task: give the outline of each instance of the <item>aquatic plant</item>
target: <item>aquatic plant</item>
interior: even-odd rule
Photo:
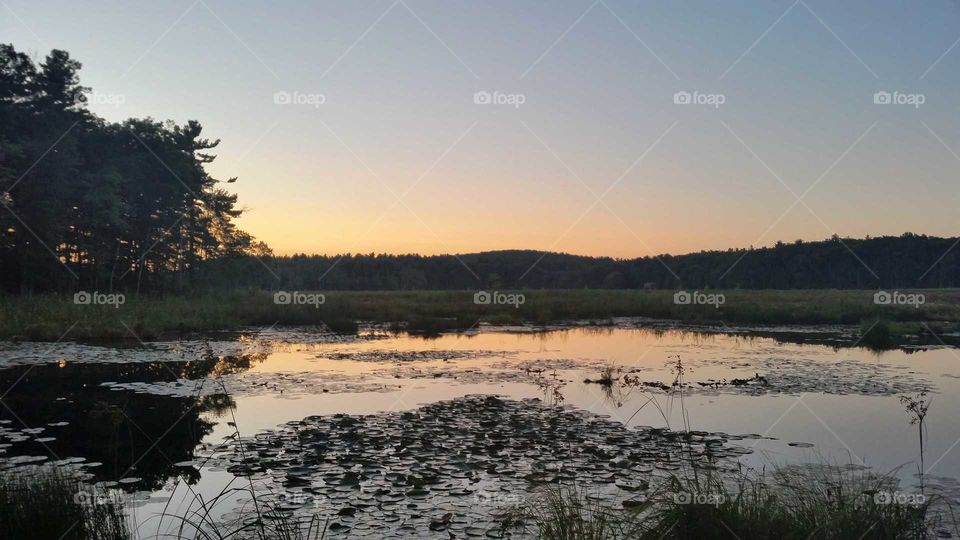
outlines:
[[[854,538],[866,540],[905,540],[926,538],[936,531],[942,531],[940,517],[931,514],[929,501],[919,498],[916,502],[904,503],[887,497],[899,483],[893,474],[875,474],[860,468],[819,464],[810,466],[785,466],[759,471],[742,470],[733,476],[705,469],[696,474],[676,475],[654,488],[645,496],[624,504],[625,509],[597,508],[583,503],[583,494],[575,488],[557,488],[526,504],[525,516],[532,521],[539,538],[556,539],[576,538],[698,540],[741,538],[764,540],[806,540],[812,538],[835,540]]]
[[[906,411],[910,416],[910,425],[916,425],[918,428],[918,435],[920,455],[920,469],[919,474],[922,490],[924,483],[924,476],[926,472],[924,465],[924,447],[925,425],[925,418],[932,400],[928,402],[926,392],[922,392],[912,396],[901,396],[900,401],[904,406]]]
[[[587,482],[613,500],[633,496],[649,487],[642,475],[680,469],[680,459],[717,460],[735,458],[743,453],[718,433],[678,434],[654,427],[631,431],[618,422],[532,400],[514,401],[479,394],[425,405],[413,411],[374,414],[311,416],[241,440],[234,440],[210,453],[211,464],[241,477],[266,478],[275,486],[303,499],[289,505],[293,513],[325,512],[331,518],[328,530],[340,534],[403,533],[416,535],[447,530],[455,535],[484,536],[500,528],[499,512],[534,489],[574,482]],[[321,501],[320,509],[310,509],[308,497]],[[448,512],[457,516],[451,523],[443,519]]]
[[[880,351],[889,349],[893,347],[895,343],[893,326],[890,321],[884,318],[873,318],[862,321],[860,327],[860,335],[859,342],[868,348]]]
[[[599,497],[589,497],[586,489],[575,486],[544,491],[539,497],[510,509],[503,523],[503,531],[517,531],[521,534],[532,531],[540,540],[604,540],[623,537],[624,527],[629,523],[624,513],[611,509],[600,502]]]
[[[80,479],[55,468],[44,467],[26,471],[6,471],[0,474],[0,538],[20,539],[105,540],[126,540],[130,538],[127,516],[121,498],[93,496],[90,487],[82,483]]]
[[[598,378],[596,379],[585,379],[583,383],[592,384],[598,384],[605,387],[611,387],[619,378],[619,368],[612,364],[606,366],[602,369]]]
[[[837,467],[830,463],[806,466],[782,466],[767,470],[742,472],[731,479],[709,471],[702,475],[674,478],[665,491],[669,498],[664,502],[650,506],[651,512],[645,517],[655,524],[645,531],[647,537],[686,539],[738,538],[779,539],[915,539],[925,538],[933,523],[928,515],[929,503],[921,499],[915,504],[905,504],[884,496],[893,492],[898,484],[894,474],[880,475],[858,468]]]
[[[675,396],[679,395],[684,431],[689,432],[690,428],[689,414],[685,407],[683,390],[687,383],[684,377],[690,369],[683,365],[681,356],[677,355],[667,362],[667,366],[675,378],[669,385],[658,382],[641,381],[638,377],[627,374],[624,378],[624,384],[634,389],[641,388],[650,388],[664,391],[670,397],[665,404],[661,404],[656,395],[641,392],[642,396],[646,398],[637,410],[626,420],[625,424],[629,425],[629,422],[647,406],[652,404],[659,412],[667,428],[671,430],[670,418],[672,414],[673,401]]]
[[[232,487],[239,478],[234,478],[213,497],[207,500],[187,485],[189,492],[186,510],[180,515],[169,513],[170,498],[161,514],[159,521],[162,527],[165,518],[170,518],[176,525],[176,538],[200,540],[219,540],[230,538],[257,540],[323,540],[329,523],[318,515],[306,516],[296,516],[289,510],[282,507],[283,496],[278,497],[282,503],[265,502],[260,494],[262,486],[255,485],[252,477],[247,476],[245,487]],[[238,496],[248,496],[251,502],[250,506],[244,508],[235,520],[218,519],[220,504],[232,504]],[[226,438],[230,441],[235,441],[242,460],[247,462],[247,457],[235,414],[235,407],[227,407],[232,420],[227,424],[234,428],[233,433]],[[220,375],[216,380],[224,396],[230,397],[223,379]],[[213,352],[208,346],[206,356],[213,357]]]
[[[256,499],[255,488],[232,488],[228,486],[209,500],[195,494],[189,505],[187,512],[183,515],[163,514],[163,518],[172,518],[177,525],[174,538],[200,540],[221,540],[234,537],[239,540],[323,540],[328,529],[328,522],[319,515],[305,516],[296,516],[291,512],[283,510],[274,505],[258,503],[244,509],[236,519],[224,520],[216,518],[222,504],[232,504],[237,497],[245,494]]]
[[[684,399],[684,389],[685,381],[684,377],[690,369],[684,366],[680,355],[676,355],[674,360],[667,363],[675,377],[671,387],[679,393],[680,400],[681,412],[685,431],[690,432],[690,427],[689,414],[685,406]]]

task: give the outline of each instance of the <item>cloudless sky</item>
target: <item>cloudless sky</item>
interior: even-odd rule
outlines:
[[[403,0],[276,2],[210,0],[101,2],[0,0],[0,40],[41,57],[51,48],[64,48],[83,63],[82,82],[96,92],[90,109],[111,120],[143,116],[179,121],[199,119],[209,137],[223,139],[211,172],[219,178],[239,177],[233,188],[248,211],[239,224],[280,253],[417,252],[426,254],[522,248],[625,257],[773,244],[777,240],[913,233],[956,236],[960,222],[960,4],[956,1],[638,1],[465,1]],[[721,106],[673,103],[677,91],[722,96]],[[923,105],[873,103],[875,92],[921,97]],[[510,96],[521,105],[475,103],[476,92]],[[323,104],[274,102],[278,93]]]

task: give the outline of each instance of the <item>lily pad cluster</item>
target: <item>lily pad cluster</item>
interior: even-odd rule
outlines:
[[[360,362],[368,362],[383,363],[392,362],[397,363],[431,361],[447,361],[488,357],[502,357],[513,353],[506,351],[482,350],[477,349],[469,350],[436,349],[416,350],[404,350],[374,349],[359,351],[336,351],[319,353],[316,357],[334,360],[346,360]]]
[[[741,438],[709,432],[676,432],[646,427],[628,430],[622,424],[585,411],[545,405],[536,399],[519,401],[475,395],[453,400],[436,402],[413,411],[363,415],[312,416],[283,425],[278,429],[233,441],[227,450],[210,448],[207,462],[239,476],[275,486],[273,511],[328,516],[330,533],[349,533],[350,537],[427,536],[430,532],[466,536],[498,536],[502,532],[497,517],[510,506],[521,502],[531,491],[561,484],[586,485],[612,502],[641,498],[653,482],[692,466],[715,468],[732,467],[736,457],[751,450],[728,443]]]
[[[137,393],[185,398],[228,394],[232,396],[240,396],[273,395],[278,397],[330,393],[390,392],[399,390],[400,386],[391,382],[378,382],[370,381],[368,376],[350,375],[329,371],[314,371],[312,372],[253,372],[224,375],[215,379],[179,379],[171,381],[134,382],[122,382],[108,381],[100,384],[116,391],[125,390]]]
[[[748,370],[759,370],[766,384],[759,384],[746,378],[747,384],[718,384],[715,390],[754,394],[815,392],[816,393],[884,396],[932,391],[932,384],[905,367],[875,362],[869,363],[852,359],[836,361],[824,361],[801,358],[764,357],[752,360],[748,363],[741,361],[717,360],[718,364]],[[712,389],[708,383],[704,390]],[[718,381],[704,381],[710,383]]]
[[[24,428],[18,429],[12,420],[4,419],[0,421],[0,470],[18,467],[24,465],[39,463],[47,461],[49,457],[42,455],[22,455],[10,456],[6,455],[14,444],[23,443],[35,443],[38,449],[42,449],[43,445],[57,439],[49,433],[55,432],[55,428],[68,425],[64,422],[51,423],[44,427]],[[70,463],[74,460],[85,461],[81,458],[72,458],[63,462]],[[53,428],[48,433],[48,427]]]

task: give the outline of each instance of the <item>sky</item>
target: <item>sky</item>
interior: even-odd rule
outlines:
[[[237,223],[279,253],[461,253],[505,249],[532,249],[624,257],[767,245],[782,241],[902,234],[958,235],[960,199],[960,2],[781,0],[704,2],[592,0],[560,2],[423,0],[273,2],[210,0],[101,2],[0,0],[0,40],[41,58],[52,48],[65,49],[82,62],[81,81],[94,89],[89,108],[110,121],[142,116],[203,123],[207,137],[223,139],[209,171],[218,178],[240,177],[231,185],[246,212]]]

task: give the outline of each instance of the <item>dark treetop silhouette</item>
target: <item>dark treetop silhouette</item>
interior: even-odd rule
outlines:
[[[203,259],[243,253],[262,253],[266,248],[235,227],[230,221],[242,213],[236,206],[236,197],[217,187],[218,181],[207,174],[203,166],[215,158],[208,152],[220,142],[201,138],[202,125],[192,120],[184,125],[147,119],[131,119],[119,124],[108,122],[85,109],[87,89],[79,84],[80,64],[65,51],[53,50],[39,66],[11,45],[0,45],[0,204],[0,272],[4,289],[24,292],[52,289],[73,289],[84,286],[106,289],[118,286],[122,275],[124,287],[139,287],[145,272],[183,274]]]

